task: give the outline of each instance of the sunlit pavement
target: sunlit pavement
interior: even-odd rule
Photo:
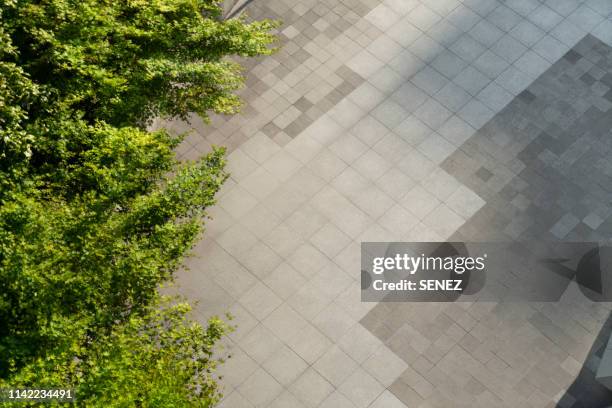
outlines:
[[[230,177],[210,215],[205,236],[177,280],[181,293],[198,302],[195,315],[201,319],[231,311],[239,328],[227,342],[233,356],[223,367],[225,396],[222,407],[410,407],[532,407],[573,406],[572,396],[564,395],[587,360],[598,358],[590,352],[610,311],[609,304],[593,304],[571,292],[559,303],[537,304],[456,303],[376,304],[360,303],[360,241],[443,241],[451,237],[465,239],[519,238],[524,234],[544,239],[599,239],[612,233],[610,188],[599,191],[596,186],[611,185],[610,142],[600,138],[612,127],[594,117],[611,117],[612,37],[612,2],[605,0],[485,0],[299,1],[254,0],[247,10],[251,17],[282,19],[281,52],[248,65],[248,85],[241,93],[247,103],[242,114],[229,118],[215,117],[209,126],[194,118],[190,124],[174,122],[167,125],[176,132],[195,128],[178,152],[183,159],[194,159],[207,152],[212,144],[228,146]],[[547,168],[558,168],[566,165],[564,174],[588,200],[547,189]],[[534,207],[548,214],[533,231]],[[539,131],[558,123],[560,130],[546,138]]]

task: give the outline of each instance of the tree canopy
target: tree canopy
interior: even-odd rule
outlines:
[[[210,372],[214,369],[213,345],[223,334],[226,326],[216,318],[205,328],[188,321],[186,305],[171,305],[157,295],[159,285],[169,280],[202,231],[202,219],[227,175],[224,170],[224,150],[219,147],[197,162],[178,162],[173,151],[183,138],[160,131],[146,132],[146,125],[155,117],[185,118],[193,111],[205,119],[208,111],[231,114],[239,111],[240,101],[233,92],[244,83],[240,66],[227,57],[252,57],[272,53],[274,21],[222,20],[217,0],[0,0],[0,386],[73,386],[86,406],[212,406],[218,397]],[[151,378],[149,387],[143,386],[142,378]]]

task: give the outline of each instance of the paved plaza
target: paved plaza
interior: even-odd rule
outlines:
[[[282,19],[279,53],[257,61],[247,61],[248,85],[240,92],[246,103],[241,115],[230,117],[215,116],[208,126],[199,119],[164,124],[176,132],[195,129],[177,152],[184,159],[197,159],[215,145],[228,146],[230,177],[210,213],[206,233],[176,281],[180,292],[194,302],[198,320],[230,311],[238,328],[226,341],[231,357],[223,367],[224,408],[261,407],[381,408],[486,407],[602,407],[610,393],[590,382],[609,328],[610,304],[589,302],[576,291],[569,291],[559,303],[365,303],[360,301],[360,243],[364,241],[481,241],[526,239],[582,241],[608,239],[612,231],[612,0],[305,0],[253,0],[246,10],[250,17]]]

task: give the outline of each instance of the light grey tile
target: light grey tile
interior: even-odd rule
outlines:
[[[281,340],[286,342],[297,332],[303,328],[307,323],[295,310],[285,303],[270,314],[262,323]]]
[[[480,16],[485,17],[491,13],[499,4],[496,0],[463,0],[463,3],[468,6],[472,10],[480,15]]]
[[[557,24],[563,20],[563,16],[560,15],[546,5],[541,5],[535,10],[526,17],[534,24],[546,32],[548,32],[554,28]]]
[[[410,23],[410,17],[406,16],[399,21],[390,29],[386,30],[386,34],[400,44],[405,47],[407,47],[411,44],[423,34],[421,30]]]
[[[267,171],[277,177],[280,181],[284,181],[291,177],[302,165],[298,160],[282,149],[267,159],[263,166]]]
[[[289,347],[307,363],[312,364],[326,351],[332,346],[330,340],[311,324],[308,324],[293,336],[288,343]]]
[[[431,65],[432,67],[445,76],[450,79],[454,78],[466,65],[468,64],[452,52],[447,50],[438,55],[432,62]]]
[[[313,368],[335,387],[339,387],[358,367],[356,362],[337,346],[333,346],[314,363]]]
[[[338,390],[354,403],[357,408],[366,408],[384,391],[384,387],[369,374],[359,367],[338,389]]]
[[[390,168],[391,164],[385,160],[378,154],[374,150],[370,150],[361,156],[359,160],[352,164],[352,167],[360,173],[361,175],[370,180],[376,180]]]
[[[427,2],[428,7],[429,7],[435,12],[441,16],[444,17],[448,15],[456,8],[462,3],[458,0],[434,0]]]
[[[417,146],[419,144],[428,136],[434,131],[423,122],[415,116],[411,115],[394,128],[394,132],[397,134],[413,146]]]
[[[241,186],[235,186],[227,193],[219,199],[219,205],[233,217],[235,218],[239,218],[248,212],[258,204],[258,200],[254,197]]]
[[[282,302],[280,298],[273,293],[270,289],[260,282],[258,282],[239,299],[240,304],[247,310],[254,315],[257,319],[262,320],[278,307]]]
[[[474,65],[479,71],[483,73],[491,79],[497,78],[502,72],[506,70],[509,65],[509,63],[505,60],[496,54],[488,50],[484,53],[475,61],[474,60]]]
[[[258,370],[258,364],[243,351],[239,349],[234,349],[232,352],[232,358],[227,360],[220,368],[220,373],[223,377],[226,383],[234,387],[238,387]]]
[[[509,35],[505,35],[496,43],[491,47],[491,51],[492,51],[499,56],[508,62],[512,63],[522,56],[526,52],[528,48],[513,37]]]
[[[430,27],[434,25],[441,20],[441,17],[429,8],[424,4],[422,4],[414,8],[407,16],[409,22],[415,26],[423,31],[427,31]]]
[[[370,110],[372,109],[386,98],[385,94],[380,91],[370,83],[365,82],[348,95],[348,98],[363,109],[366,110]]]
[[[307,243],[304,243],[293,252],[287,260],[298,272],[308,279],[312,278],[312,271],[317,271],[322,269],[329,263],[329,259],[323,254],[311,245]]]
[[[383,3],[401,15],[405,15],[415,8],[415,7],[419,5],[419,0],[388,0]]]
[[[310,241],[317,249],[329,257],[332,258],[345,248],[351,241],[350,238],[331,223],[326,223],[321,229],[311,236]]]
[[[355,408],[355,405],[346,397],[337,390],[332,393],[322,403],[319,408]]]
[[[510,31],[510,35],[511,35],[522,43],[527,47],[531,47],[539,41],[546,33],[541,29],[535,25],[528,21],[524,20],[515,27],[515,28]]]
[[[260,164],[264,163],[269,158],[280,150],[280,148],[277,144],[264,134],[260,132],[258,132],[241,145],[240,149],[244,151],[247,155]]]
[[[581,39],[587,34],[586,32],[568,20],[566,19],[557,25],[550,33],[554,37],[556,38],[570,47],[572,47]]]
[[[600,24],[593,30],[593,34],[610,46],[612,46],[612,20],[605,20]]]
[[[514,95],[518,95],[520,93],[530,85],[533,80],[530,76],[514,67],[515,66],[511,66],[506,70],[494,81],[498,84]]]
[[[248,290],[255,285],[256,279],[249,271],[242,267],[239,266],[228,271],[224,271],[218,274],[214,277],[214,281],[220,286],[229,294],[234,298],[238,298]]]
[[[524,72],[534,79],[546,71],[552,64],[533,51],[529,50],[522,57],[517,60],[514,64],[518,69]]]
[[[369,359],[364,362],[363,367],[365,371],[366,371],[385,387],[389,387],[408,367],[406,363],[392,351],[388,347],[383,346],[372,355]]]
[[[420,220],[413,214],[408,211],[398,204],[395,204],[384,214],[377,220],[378,224],[387,230],[402,235],[402,236],[408,233]]]
[[[369,80],[375,87],[386,94],[389,94],[401,86],[405,79],[397,73],[392,69],[387,66],[385,66],[372,75]]]
[[[292,266],[285,262],[283,262],[274,269],[263,281],[266,285],[274,291],[281,299],[285,300],[291,296],[301,288],[306,282],[306,281]]]
[[[403,49],[401,45],[388,36],[384,34],[374,40],[366,49],[383,62],[387,63],[400,53]]]
[[[461,30],[446,19],[439,22],[433,26],[427,31],[427,35],[429,36],[437,42],[446,47],[450,46],[464,31]]]
[[[436,133],[433,133],[428,137],[418,146],[418,150],[434,163],[439,164],[443,161],[455,151],[456,147]]]
[[[409,152],[412,148],[410,144],[404,139],[393,132],[391,132],[386,135],[378,142],[373,146],[373,150],[375,151],[385,159],[395,163]]]
[[[465,221],[463,218],[453,211],[445,204],[441,204],[424,218],[423,223],[431,228],[444,239],[446,239],[452,235]]]
[[[258,238],[242,225],[237,224],[228,229],[215,239],[219,245],[229,253],[235,255],[246,251],[255,245]]]
[[[250,402],[243,397],[238,391],[233,391],[228,395],[219,403],[218,408],[234,408],[238,407],[243,408],[251,408],[254,406]]]
[[[285,391],[279,395],[268,408],[283,408],[287,407],[298,408],[305,408],[305,406],[292,394],[288,391]],[[235,408],[242,408],[238,405],[231,407]]]
[[[383,102],[376,108],[372,111],[372,115],[389,129],[391,129],[398,125],[403,119],[409,115],[407,111],[401,106],[392,100],[388,99]],[[379,135],[382,137],[383,135]]]
[[[282,391],[282,386],[271,376],[264,370],[260,368],[250,376],[246,380],[243,384],[238,387],[238,391],[250,402],[256,407],[265,407],[273,401]]]
[[[430,66],[426,66],[426,67],[417,73],[411,80],[412,84],[413,83],[428,94],[433,95],[445,85],[449,81],[443,75]]]
[[[345,129],[349,128],[355,124],[364,114],[364,111],[357,105],[352,102],[348,98],[344,98],[344,99],[334,106],[328,113],[329,116],[341,126]]]
[[[464,32],[468,31],[482,18],[480,16],[465,5],[461,4],[451,12],[447,18],[450,22]]]
[[[344,195],[348,197],[354,197],[359,195],[369,184],[369,180],[352,167],[349,167],[332,182],[331,186]]]
[[[381,61],[369,52],[364,49],[347,63],[347,66],[358,74],[365,78],[367,78],[378,70],[384,66],[384,62]]]
[[[306,129],[303,132],[300,136],[305,137],[310,137],[314,139],[322,145],[328,145],[342,135],[345,130],[335,121],[327,115],[323,115],[310,126]]]
[[[491,23],[486,20],[482,20],[474,26],[469,32],[472,37],[473,38],[482,44],[487,48],[494,44],[504,34],[501,30]]]
[[[477,58],[487,49],[470,36],[467,33],[458,38],[456,42],[451,45],[450,48],[453,52],[465,60],[465,61],[470,62]]]
[[[333,342],[337,342],[350,328],[355,323],[349,315],[339,306],[334,302],[325,308],[313,319],[312,323]],[[333,380],[326,376],[322,371],[317,370],[322,374],[331,382],[335,384]],[[359,248],[355,248],[355,252],[358,258],[359,256]],[[359,266],[355,265],[355,270],[359,270]],[[346,252],[351,246],[350,246],[342,252]],[[359,264],[360,260],[359,258],[356,263]],[[317,368],[315,363],[315,368]]]
[[[452,112],[456,112],[470,100],[472,96],[459,86],[452,82],[448,82],[434,97],[434,98]]]
[[[409,408],[387,389],[372,403],[371,408]]]
[[[261,364],[277,352],[282,345],[281,341],[261,323],[259,323],[243,337],[240,340],[240,347],[252,358],[257,362]]]
[[[409,192],[405,195],[401,204],[410,212],[415,215],[418,219],[422,219],[437,207],[441,203],[438,199],[421,186],[417,185]]]
[[[508,32],[522,20],[522,17],[515,12],[511,9],[502,4],[487,16],[487,20],[505,32]]]
[[[328,148],[341,159],[345,161],[348,165],[351,163],[368,150],[368,146],[360,140],[355,136],[351,134],[347,134],[339,139]]]
[[[316,140],[306,134],[302,133],[291,140],[288,144],[284,146],[285,150],[302,163],[305,164],[311,160],[314,156],[324,148],[324,146]]]
[[[539,6],[540,2],[537,0],[507,0],[506,5],[511,8],[519,14],[523,16],[527,16],[535,10]]]
[[[363,142],[369,146],[372,146],[386,134],[391,130],[388,128],[373,116],[368,115],[357,123],[351,130],[350,132],[358,138]]]
[[[404,78],[410,78],[425,67],[426,63],[408,50],[404,50],[391,60],[388,65],[395,71],[399,74]]]
[[[481,208],[485,205],[485,201],[470,189],[464,186],[460,186],[446,201],[446,203],[451,209],[464,218],[468,219],[476,213]]]
[[[433,162],[425,157],[422,153],[415,149],[408,154],[405,158],[398,162],[397,166],[405,173],[415,180],[426,177],[431,173],[436,166]]]
[[[460,146],[461,145],[472,136],[473,136],[476,131],[474,128],[462,119],[457,116],[452,116],[448,121],[444,123],[438,131],[439,134],[456,146]]]
[[[428,95],[418,87],[410,82],[406,82],[392,94],[391,98],[401,106],[407,111],[412,113],[428,99]]]
[[[437,55],[444,51],[444,47],[433,39],[427,35],[421,35],[414,43],[410,45],[410,51],[420,58],[422,60],[428,63],[432,61]]]
[[[230,173],[231,177],[237,181],[240,181],[258,167],[258,163],[245,153],[243,149],[239,148],[228,155],[226,170]],[[260,134],[263,137],[267,139],[276,146],[276,150],[280,149],[276,144],[267,138],[267,136]],[[251,140],[257,138],[256,134]]]
[[[261,167],[258,167],[242,180],[242,181],[238,184],[251,194],[258,200],[263,200],[278,187],[279,183],[273,175]]]
[[[451,195],[462,185],[451,175],[439,168],[434,171],[426,178],[422,180],[421,185],[438,199],[442,201],[446,200]]]
[[[581,29],[586,31],[590,31],[604,20],[604,17],[592,9],[584,4],[582,4],[571,14],[568,17],[568,21],[569,20]]]
[[[394,23],[398,21],[401,16],[396,11],[389,7],[383,4],[380,4],[369,12],[364,18],[379,29],[383,31],[391,27]]]
[[[268,246],[282,257],[286,257],[296,249],[303,241],[299,234],[292,230],[286,223],[282,223],[270,232],[263,240]]]
[[[502,87],[495,83],[491,83],[477,95],[477,98],[491,109],[492,111],[497,112],[501,111],[507,104],[511,102],[514,96],[508,92]]]
[[[455,83],[472,95],[478,94],[491,80],[485,75],[472,66],[469,66],[463,70],[453,81]]]
[[[561,42],[555,38],[549,35],[547,35],[540,40],[535,46],[534,44],[533,50],[543,57],[552,64],[559,60],[569,49],[569,46]]]
[[[476,129],[479,129],[485,124],[494,116],[494,112],[486,106],[479,101],[474,99],[467,104],[459,111],[457,115],[464,120],[469,124]]]
[[[318,154],[308,163],[307,167],[317,176],[328,182],[332,180],[346,168],[347,163],[342,160],[328,149],[324,149]]]
[[[383,343],[360,324],[356,323],[339,341],[338,346],[355,361],[360,364],[363,362],[378,350]]]
[[[573,12],[578,6],[578,2],[571,0],[545,0],[545,4],[558,13],[563,16],[567,16]]]
[[[604,0],[591,0],[588,4],[591,8],[603,16],[607,16],[609,19],[612,14],[612,4]]]
[[[376,181],[376,185],[383,191],[395,200],[401,199],[415,184],[414,180],[399,169],[394,167],[392,167]]]
[[[414,115],[432,129],[435,130],[439,128],[452,114],[451,112],[438,102],[432,99],[431,99],[418,108],[414,113]]]
[[[311,367],[310,367],[289,387],[290,391],[309,408],[314,408],[320,405],[334,390],[333,386]]]

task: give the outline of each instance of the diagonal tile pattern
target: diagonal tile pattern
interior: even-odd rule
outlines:
[[[428,304],[404,305],[360,303],[359,248],[360,241],[440,241],[458,232],[466,237],[475,236],[481,214],[497,216],[501,230],[509,226],[507,206],[526,213],[545,196],[517,194],[508,200],[503,189],[522,169],[487,151],[482,163],[466,153],[500,115],[532,97],[524,90],[556,62],[580,67],[593,56],[579,50],[580,60],[568,51],[589,33],[612,46],[612,4],[599,0],[303,0],[254,0],[247,9],[252,18],[281,18],[281,52],[260,61],[247,61],[248,85],[241,93],[246,102],[242,115],[227,117],[215,116],[207,126],[196,116],[189,122],[158,122],[176,132],[195,129],[176,152],[184,159],[198,158],[214,144],[228,145],[230,177],[207,224],[206,238],[199,243],[177,279],[178,290],[196,302],[195,315],[200,319],[230,311],[238,328],[227,341],[232,357],[223,369],[226,396],[221,407],[428,407],[471,406],[546,407],[552,405],[577,374],[609,311],[605,305],[588,304],[571,296],[560,305]],[[609,217],[584,203],[595,215],[558,205],[580,220],[565,217],[554,230],[557,235],[588,227],[604,234]],[[605,76],[593,71],[590,76],[566,78],[595,93],[585,110],[605,100]],[[542,157],[537,142],[524,155],[552,166],[557,155],[573,151],[563,139]],[[548,96],[534,91],[534,106],[567,98],[567,86]],[[557,104],[543,115],[552,123],[564,107]],[[500,132],[491,143],[510,147]],[[532,370],[515,376],[523,368]]]
[[[610,170],[612,138],[612,48],[589,34],[521,93],[441,164],[441,168],[464,184],[460,191],[447,200],[447,204],[461,213],[477,204],[478,209],[451,237],[452,241],[484,242],[491,241],[604,241],[612,234],[612,174]],[[591,346],[598,350],[607,340],[599,331],[610,305],[584,305],[586,301],[572,292],[560,304],[442,304],[437,314],[431,304],[378,304],[361,322],[410,366],[388,389],[409,407],[416,400],[440,400],[445,397],[452,406],[476,406],[486,401],[494,406],[545,406],[560,398],[567,407],[603,406],[612,400],[608,392],[594,380],[578,382],[565,397],[563,392],[571,386],[582,361],[593,362],[596,355],[590,352]],[[588,309],[596,310],[596,319],[584,320]],[[424,393],[418,389],[421,383],[427,384]]]

